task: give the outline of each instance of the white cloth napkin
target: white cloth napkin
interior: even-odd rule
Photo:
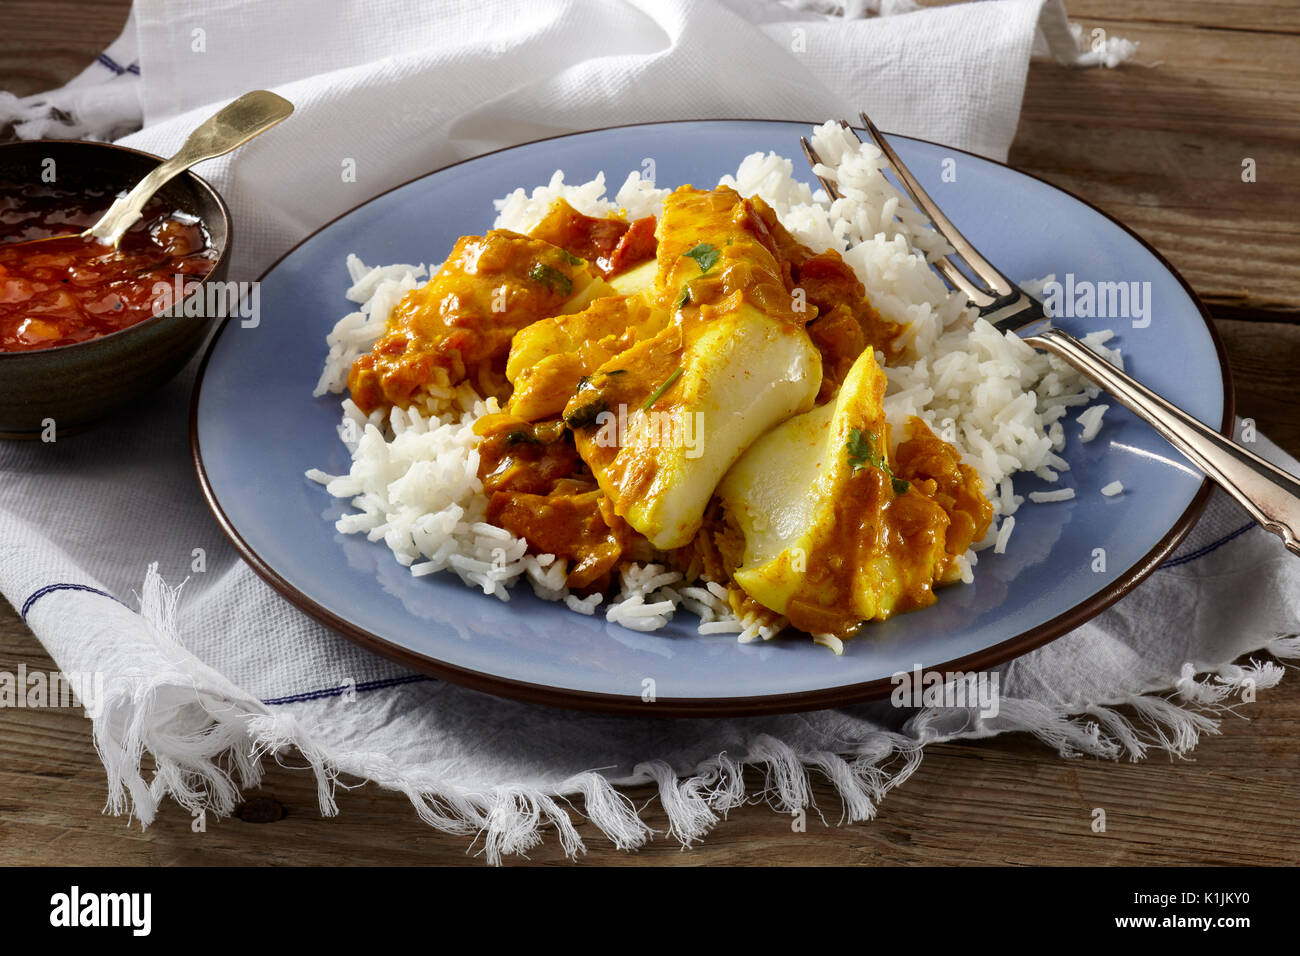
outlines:
[[[321,812],[332,813],[334,778],[353,774],[406,793],[427,823],[468,838],[491,862],[534,845],[549,822],[568,853],[581,851],[572,814],[583,811],[619,848],[639,847],[651,833],[617,785],[655,780],[675,838],[688,845],[746,796],[742,766],[766,772],[763,794],[781,813],[809,805],[809,772],[822,772],[843,796],[845,821],[869,819],[883,794],[910,775],[928,741],[1022,730],[1033,732],[1063,753],[1139,758],[1150,745],[1184,754],[1242,688],[1271,687],[1282,675],[1277,664],[1231,664],[1254,650],[1300,656],[1300,564],[1220,495],[1176,557],[1119,605],[1072,634],[1002,668],[1000,715],[989,720],[961,707],[907,712],[876,704],[790,717],[657,721],[600,717],[507,702],[415,675],[359,649],[290,607],[235,556],[204,507],[189,464],[186,420],[193,365],[150,401],[88,433],[48,444],[0,443],[0,588],[65,672],[101,675],[102,691],[91,705],[95,741],[108,772],[108,808],[150,822],[168,794],[192,812],[228,813],[260,775],[260,759],[298,748],[319,777]],[[221,101],[254,87],[274,88],[297,104],[297,113],[278,131],[200,169],[228,198],[238,226],[232,278],[251,279],[301,236],[370,195],[425,171],[485,150],[559,132],[632,121],[712,115],[818,119],[867,108],[883,126],[1003,158],[1013,134],[1034,38],[1071,64],[1081,58],[1058,2],[1008,0],[919,11],[897,2],[872,19],[831,19],[759,0],[420,4],[386,0],[170,2],[138,0],[126,33],[75,86],[41,97],[0,102],[26,134],[52,135],[49,106],[72,113],[76,133],[98,136],[142,119],[145,128],[123,142],[166,154]],[[339,189],[342,157],[356,159],[357,183]],[[1261,441],[1268,455],[1294,471],[1297,464]],[[205,549],[206,570],[192,569],[193,549]],[[141,762],[147,750],[158,770],[147,780]],[[1141,720],[1120,716],[1117,704],[1131,704]]]

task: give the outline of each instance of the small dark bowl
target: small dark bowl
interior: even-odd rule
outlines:
[[[207,319],[161,313],[122,330],[82,342],[42,350],[15,352],[0,351],[0,438],[40,438],[45,420],[53,419],[59,436],[85,428],[170,380],[195,353],[214,324]],[[16,184],[39,182],[45,159],[55,160],[59,187],[129,189],[163,160],[153,154],[114,145],[79,141],[47,140],[0,144],[0,195]],[[158,194],[175,208],[202,219],[218,257],[202,283],[223,280],[228,270],[231,235],[230,211],[216,190],[191,171],[170,180]]]

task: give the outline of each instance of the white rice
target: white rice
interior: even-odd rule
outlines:
[[[996,539],[993,550],[995,554],[1000,554],[1005,553],[1010,537],[1015,525],[1015,520],[1014,516],[1006,516],[1002,521],[998,529]]]
[[[793,178],[794,162],[773,153],[749,155],[722,183],[767,202],[794,237],[816,251],[836,248],[862,281],[875,308],[898,327],[903,363],[887,369],[886,414],[898,442],[908,417],[917,416],[956,448],[982,478],[996,515],[988,536],[958,560],[962,580],[970,583],[980,548],[1005,552],[1023,496],[1015,495],[1011,477],[1023,471],[1053,483],[1067,468],[1063,419],[1070,409],[1089,406],[1101,392],[1055,357],[1034,350],[1014,335],[1001,335],[943,283],[929,263],[950,249],[906,198],[880,174],[885,160],[874,146],[859,143],[833,122],[815,129],[812,143],[826,164],[817,171],[837,183],[843,197],[828,205],[824,194]],[[528,555],[526,542],[483,522],[487,501],[477,477],[478,456],[471,423],[496,405],[482,400],[466,382],[452,389],[444,378],[428,388],[424,408],[364,416],[345,398],[340,434],[353,456],[349,474],[335,477],[313,469],[306,474],[356,510],[337,521],[337,530],[383,541],[414,576],[450,570],[468,584],[505,601],[516,582],[526,579],[538,595],[590,616],[603,603],[600,595],[579,598],[566,590],[566,564],[552,555]],[[603,608],[607,620],[635,630],[659,630],[680,607],[698,616],[700,634],[734,634],[740,642],[771,639],[787,625],[783,618],[735,616],[718,582],[691,582],[655,563],[621,568],[618,593]],[[415,264],[371,268],[349,255],[350,300],[359,305],[326,336],[329,353],[314,395],[343,392],[351,363],[380,337],[393,306],[438,266]],[[548,184],[496,199],[496,227],[528,232],[560,197],[586,215],[660,216],[668,192],[633,171],[609,200],[603,176],[571,186],[557,170]],[[1084,442],[1095,437],[1107,405],[1091,405],[1077,417]],[[1084,343],[1122,368],[1120,353],[1105,346],[1114,333],[1103,329],[1084,338]],[[1072,488],[1029,494],[1033,502],[1068,501]],[[1051,277],[1022,284],[1039,290]],[[1117,481],[1102,491],[1110,495],[1123,489]]]
[[[1031,501],[1036,503],[1059,502],[1073,499],[1075,496],[1075,492],[1073,488],[1064,488],[1062,489],[1045,492],[1030,492],[1028,496]]]
[[[1077,422],[1083,426],[1079,441],[1085,443],[1092,441],[1100,430],[1103,416],[1108,409],[1110,405],[1100,404],[1088,408],[1076,418]]]
[[[569,594],[565,596],[564,602],[569,609],[585,615],[593,615],[597,606],[603,601],[603,595],[596,593],[584,598],[580,598],[575,595]]]
[[[563,198],[578,212],[595,217],[622,215],[630,221],[652,215],[659,217],[662,213],[664,200],[672,190],[657,189],[652,181],[642,178],[638,171],[631,172],[612,200],[605,198],[605,177],[602,171],[590,182],[572,186],[565,184],[563,171],[557,170],[547,185],[535,187],[530,193],[519,187],[505,197],[494,201],[498,215],[493,227],[509,229],[523,233],[531,231],[546,215],[556,200]]]
[[[813,634],[813,643],[827,647],[838,656],[842,656],[844,648],[842,640],[835,636],[830,634]]]
[[[1108,497],[1112,497],[1118,495],[1123,492],[1124,488],[1123,483],[1117,480],[1109,483],[1101,488],[1101,494]]]
[[[357,256],[349,254],[346,264],[353,283],[346,293],[348,300],[359,304],[360,308],[339,320],[326,338],[329,352],[322,374],[313,392],[315,397],[344,390],[349,370],[358,356],[369,351],[374,342],[382,335],[392,309],[407,292],[419,285],[421,280],[437,269],[422,265],[394,265],[372,268],[365,267]]]

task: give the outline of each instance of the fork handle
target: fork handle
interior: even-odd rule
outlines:
[[[1157,431],[1223,489],[1233,496],[1261,526],[1282,538],[1287,549],[1300,556],[1300,481],[1190,416],[1115,367],[1077,339],[1057,328],[1024,338],[1024,342],[1052,353],[1099,384]]]

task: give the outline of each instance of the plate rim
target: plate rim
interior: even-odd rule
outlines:
[[[671,718],[744,717],[830,709],[887,698],[895,685],[889,677],[817,690],[737,697],[658,697],[649,705],[639,696],[568,689],[485,673],[417,653],[355,624],[319,604],[282,576],[245,542],[224,511],[208,480],[198,436],[198,409],[209,361],[233,316],[224,318],[206,343],[191,394],[189,414],[189,447],[198,482],[207,507],[241,559],[293,606],[365,649],[419,673],[492,695],[526,703],[608,715]],[[927,670],[956,671],[987,670],[1050,643],[1109,608],[1147,578],[1184,539],[1205,509],[1214,486],[1208,476],[1168,532],[1143,556],[1100,591],[1045,622],[974,653],[927,666]],[[1215,348],[1223,385],[1225,411],[1218,432],[1231,439],[1235,415],[1235,392],[1224,346],[1206,306],[1188,282],[1160,251],[1133,229],[1088,200],[1037,175],[1016,169],[1007,163],[920,137],[886,133],[890,138],[910,140],[983,160],[1037,181],[1083,204],[1137,241],[1177,281],[1195,305]],[[817,126],[805,120],[738,118],[696,118],[617,124],[542,137],[468,157],[419,174],[359,202],[312,231],[274,260],[256,279],[260,282],[307,242],[369,203],[437,173],[500,153],[575,136],[639,127],[701,123],[782,123]]]

